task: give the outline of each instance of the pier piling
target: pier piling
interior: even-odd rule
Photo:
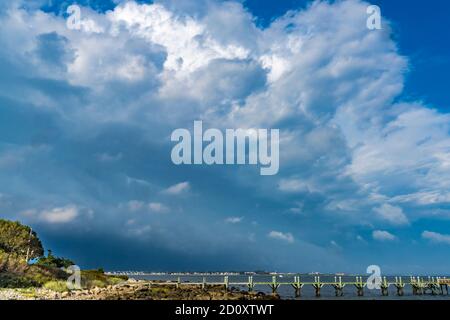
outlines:
[[[316,276],[313,284],[312,285],[315,290],[315,295],[316,297],[320,297],[321,295],[321,289],[324,285],[324,284],[320,282],[320,277],[318,276]]]
[[[224,287],[225,291],[228,291],[229,287],[229,280],[228,276],[224,276]]]
[[[382,282],[380,286],[381,290],[382,297],[383,296],[388,296],[389,294],[389,285],[390,285],[387,280],[386,277],[384,277]]]
[[[340,276],[338,280],[336,276],[335,279],[335,284],[334,282],[333,286],[335,290],[335,293],[336,297],[340,297],[344,295],[343,288],[344,290],[345,284],[342,283],[342,277]]]
[[[202,279],[202,282],[201,286],[202,284],[202,289],[205,290],[206,288],[207,282],[206,284],[206,279],[204,276]]]
[[[443,294],[443,290],[442,289],[439,285],[439,278],[432,277],[429,280],[428,286],[431,291],[431,294],[434,295]]]
[[[247,285],[249,293],[250,291],[251,293],[254,289],[254,285],[253,276],[249,276]]]
[[[397,291],[397,295],[399,296],[403,296],[404,294],[404,290],[405,284],[403,282],[402,277],[395,277],[395,281],[394,286],[396,287]]]
[[[301,290],[304,284],[303,285],[300,281],[300,276],[295,276],[294,279],[294,283],[291,284],[295,291],[295,297],[297,298],[301,296]]]
[[[413,294],[416,295],[421,295],[425,293],[425,286],[423,282],[420,277],[412,277],[410,281],[411,285],[413,289]]]
[[[444,278],[438,278],[438,283],[439,283],[442,295],[444,294],[444,288],[448,296],[448,286],[450,283],[450,279]]]
[[[357,290],[357,295],[360,296],[364,296],[364,288],[366,284],[363,282],[362,277],[356,277],[355,286]]]
[[[272,277],[272,282],[269,286],[271,287],[272,291],[273,294],[277,293],[277,289],[279,288],[280,284],[277,283],[276,275]]]
[[[444,288],[446,293],[448,296],[448,286],[450,283],[450,279],[444,278],[443,279],[439,278],[439,284],[441,288],[442,294],[444,294]]]

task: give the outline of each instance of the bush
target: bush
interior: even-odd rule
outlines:
[[[36,265],[38,265],[57,268],[67,268],[75,264],[74,262],[68,259],[60,257],[57,257],[53,255],[51,250],[48,250],[48,254],[47,257],[41,257],[36,263]]]
[[[28,265],[23,258],[15,254],[8,254],[0,250],[0,288],[25,288],[42,286],[43,284],[52,280],[59,280],[67,278],[67,273],[58,268],[36,265]]]
[[[123,277],[109,276],[98,270],[86,270],[81,272],[82,284],[83,287],[91,288],[94,287],[105,287],[109,285],[114,285],[122,282],[128,279],[127,277]]]
[[[67,286],[67,285],[66,281],[48,281],[50,282],[46,282],[43,287],[46,289],[58,292],[65,292],[69,290]]]
[[[29,288],[38,286],[39,284],[32,279],[25,277],[15,275],[17,274],[5,273],[1,273],[0,276],[0,288]]]
[[[45,284],[47,282],[54,280],[66,280],[69,275],[65,271],[58,268],[48,267],[47,266],[31,265],[25,275],[41,285]]]

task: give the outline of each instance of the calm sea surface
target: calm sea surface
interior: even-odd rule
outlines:
[[[356,288],[352,285],[347,285],[344,289],[344,297],[335,297],[335,289],[330,285],[325,285],[321,290],[321,298],[316,298],[314,288],[310,285],[305,285],[302,289],[302,296],[297,299],[391,299],[450,300],[450,295],[447,295],[444,289],[444,295],[436,295],[434,296],[429,293],[425,295],[418,296],[412,295],[412,287],[407,283],[404,289],[404,296],[401,297],[397,296],[396,289],[392,284],[389,288],[389,297],[382,296],[380,290],[370,290],[364,287],[364,297],[358,297],[356,294]],[[224,282],[224,276],[208,275],[204,276],[200,275],[185,275],[180,277],[182,282],[202,282],[202,278],[205,277],[207,282]],[[139,280],[150,280],[173,281],[177,281],[179,276],[175,275],[130,275],[130,277]],[[281,285],[278,289],[278,294],[284,299],[294,299],[294,289],[289,285]],[[246,286],[240,287],[232,284],[235,282],[248,282],[248,276],[244,275],[230,275],[229,278],[230,287],[234,287],[243,290],[247,290]],[[272,282],[272,276],[270,275],[253,275],[253,282]],[[294,275],[277,275],[277,282],[294,282]],[[254,291],[257,292],[271,293],[271,288],[267,285],[256,285]],[[334,282],[334,275],[320,275],[320,282]],[[314,282],[314,275],[300,275],[301,282]],[[355,276],[342,276],[342,282],[355,281]],[[409,276],[402,277],[403,282],[409,283]],[[395,277],[387,277],[388,282],[394,282]],[[363,281],[366,281],[367,276],[363,276]]]

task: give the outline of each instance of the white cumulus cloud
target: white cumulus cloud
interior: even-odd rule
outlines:
[[[437,243],[441,243],[450,245],[450,235],[446,234],[443,234],[435,232],[428,231],[424,231],[422,234],[422,238],[429,240],[432,242]]]
[[[404,213],[401,207],[395,206],[388,204],[384,204],[379,207],[373,209],[379,217],[384,220],[394,225],[405,225],[409,224],[408,218],[407,217]]]
[[[387,231],[379,230],[375,230],[372,232],[372,236],[374,240],[381,241],[392,241],[396,239],[396,236]]]
[[[67,223],[73,221],[79,214],[79,209],[74,205],[70,205],[63,207],[59,207],[47,210],[42,211],[40,214],[40,218],[44,221],[53,224],[58,224]]]
[[[292,243],[294,242],[294,238],[292,234],[290,233],[285,233],[278,231],[270,231],[268,235],[268,237],[274,239],[284,241],[288,243]]]
[[[171,195],[179,195],[188,191],[189,191],[190,187],[190,186],[189,182],[182,182],[171,186],[163,191],[163,193]]]

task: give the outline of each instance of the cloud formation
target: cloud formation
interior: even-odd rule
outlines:
[[[450,245],[450,235],[437,233],[435,232],[428,231],[424,231],[422,234],[422,238],[429,240],[432,242],[437,243],[441,243],[445,244]]]
[[[292,234],[290,233],[285,233],[278,231],[270,231],[268,235],[269,237],[270,238],[284,241],[288,243],[292,243],[294,242],[294,238]]]
[[[409,223],[407,216],[406,216],[401,207],[389,205],[390,204],[383,204],[382,206],[375,208],[374,209],[374,210],[380,218],[394,225],[404,225]]]
[[[372,238],[378,241],[392,241],[396,239],[396,236],[387,231],[379,230],[374,230],[372,233]]]
[[[79,213],[79,209],[75,206],[73,205],[69,205],[69,206],[58,208],[54,208],[49,210],[45,210],[40,213],[40,218],[46,222],[53,224],[68,223],[72,221],[77,217]]]
[[[171,186],[162,192],[170,195],[178,195],[188,191],[190,189],[190,185],[189,182],[182,182]]]

